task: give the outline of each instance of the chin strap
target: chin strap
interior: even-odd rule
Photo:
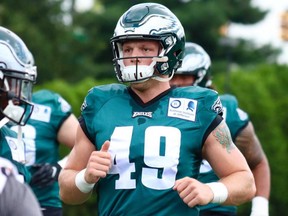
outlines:
[[[3,113],[7,116],[8,116],[18,122],[20,122],[21,119],[24,113],[25,112],[23,107],[19,106],[13,104],[12,100],[9,100],[8,103],[7,107],[4,109]],[[22,139],[22,128],[19,124],[18,126],[18,130],[17,137],[18,145],[24,144],[23,140]],[[10,121],[7,117],[4,117],[0,122],[0,127],[2,127]]]
[[[173,71],[171,75],[168,77],[161,77],[158,75],[152,77],[151,79],[153,79],[161,82],[165,82],[170,81],[173,77],[175,72]]]
[[[5,125],[10,121],[7,117],[4,117],[0,122],[0,128],[1,128]]]
[[[24,154],[23,157],[24,157],[22,161],[19,161],[24,164],[25,164],[27,163],[26,158],[25,142],[23,140],[22,126],[18,125],[17,140],[19,146],[23,145]]]
[[[18,126],[18,128],[17,139],[19,144],[21,144],[23,142],[24,145],[23,139],[22,141],[22,128],[19,124]]]
[[[21,144],[25,145],[24,141],[23,143],[22,134],[22,128],[19,124],[18,126],[17,140],[18,144],[19,145],[23,145]],[[1,128],[5,125],[10,121],[7,117],[4,117],[0,122],[0,128]],[[19,161],[19,162],[23,163],[27,162],[25,160],[25,153],[24,155],[24,161]],[[25,152],[25,147],[24,150]]]
[[[151,78],[158,81],[162,82],[166,82],[171,80],[174,74],[174,70],[169,77],[160,77],[159,75],[155,75],[152,77]],[[151,58],[154,60],[152,61],[159,62],[168,62],[168,60],[169,60],[167,56],[164,56],[160,57],[155,57]]]

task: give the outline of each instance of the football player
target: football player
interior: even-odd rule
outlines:
[[[22,138],[21,127],[26,124],[33,110],[33,106],[31,102],[32,87],[36,80],[36,68],[32,62],[32,55],[21,38],[7,28],[0,26],[0,134],[0,193],[0,215],[25,215],[38,216],[42,215],[38,202],[34,194],[26,183],[30,181],[30,174],[24,165],[26,162],[25,158],[24,145]],[[8,121],[18,126],[18,134],[7,127]]]
[[[33,110],[33,104],[31,103],[32,87],[36,80],[36,74],[37,76],[36,68],[32,62],[32,55],[22,40],[14,33],[6,28],[0,26],[0,117],[1,139],[0,154],[1,156],[10,160],[16,165],[23,181],[30,182],[30,175],[24,165],[26,163],[24,151],[24,144],[22,139],[21,126],[26,124]],[[18,135],[7,127],[7,122],[11,122],[16,125],[19,130]]]
[[[77,204],[85,202],[91,194],[93,188],[96,184],[98,204],[98,215],[198,215],[198,205],[204,205],[212,202],[230,204],[240,204],[252,198],[255,193],[255,186],[253,176],[243,156],[233,143],[228,128],[220,115],[222,108],[220,101],[216,92],[208,89],[190,87],[185,89],[171,88],[169,82],[175,71],[181,64],[185,41],[185,35],[183,27],[177,17],[165,6],[155,3],[141,3],[131,7],[120,17],[111,40],[116,76],[119,82],[128,83],[128,87],[122,84],[113,84],[95,87],[90,90],[83,103],[80,122],[77,132],[76,141],[64,169],[59,174],[60,194],[63,201],[69,204]],[[207,184],[201,183],[197,178],[201,162],[204,157],[209,161],[220,177],[220,181]]]
[[[60,171],[65,164],[67,158],[59,159],[59,153],[60,145],[67,146],[70,150],[74,145],[78,123],[77,119],[73,113],[71,105],[59,94],[47,89],[43,89],[33,93],[32,97],[32,101],[34,105],[34,109],[30,118],[27,123],[22,129],[26,146],[26,165],[32,176],[30,184],[40,204],[44,216],[59,216],[63,215],[62,207],[62,203],[59,196],[58,176]],[[14,130],[17,130],[17,127],[10,127]]]
[[[269,212],[268,207],[270,191],[270,171],[269,164],[260,142],[256,134],[252,123],[249,118],[248,114],[238,107],[238,102],[235,96],[229,94],[220,95],[221,102],[223,106],[223,117],[229,127],[232,139],[245,157],[251,169],[254,176],[257,191],[255,196],[252,201],[252,207],[251,216],[268,216]],[[214,89],[211,77],[211,61],[210,57],[204,49],[200,45],[186,41],[185,48],[185,52],[183,60],[182,67],[178,69],[170,82],[174,86],[199,86]],[[223,216],[237,216],[237,207],[218,204],[209,204],[204,206],[200,206],[200,216],[210,216],[214,215]],[[200,170],[199,181],[206,183],[218,181],[218,178],[208,162],[203,160]]]

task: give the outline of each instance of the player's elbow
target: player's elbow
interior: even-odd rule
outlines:
[[[70,204],[68,198],[65,194],[61,188],[61,186],[59,190],[59,195],[62,202],[68,204]]]
[[[248,181],[247,186],[248,189],[247,192],[248,190],[247,195],[247,201],[249,201],[255,196],[256,192],[256,186],[253,174],[251,173],[249,173]]]
[[[77,205],[82,204],[87,201],[91,194],[91,192],[87,193],[83,193],[80,191],[72,184],[69,185],[69,183],[60,181],[59,184],[59,196],[63,203],[70,205]]]
[[[238,190],[238,196],[235,196],[234,199],[230,200],[231,202],[230,204],[237,206],[250,201],[255,195],[256,193],[256,187],[254,178],[252,173],[249,169],[249,171],[245,171],[245,174],[243,173],[241,181],[242,186],[238,188],[241,190]]]
[[[69,191],[69,193],[65,192],[60,188],[59,193],[61,201],[66,204],[71,205],[79,205],[84,203],[88,198],[86,197],[82,197],[80,193],[80,196],[79,194],[74,192],[75,191]]]
[[[74,204],[76,203],[72,203],[71,198],[71,194],[72,193],[67,193],[67,189],[66,191],[65,187],[61,181],[59,181],[59,195],[62,202],[66,204]],[[70,194],[70,196],[68,195]]]

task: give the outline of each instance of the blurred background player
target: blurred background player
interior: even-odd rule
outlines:
[[[34,194],[28,185],[23,181],[30,182],[30,174],[24,164],[26,161],[24,151],[24,144],[22,139],[21,126],[25,125],[31,115],[33,108],[31,101],[32,87],[36,80],[36,68],[32,62],[32,55],[21,38],[7,28],[0,26],[0,129],[0,216],[21,215],[38,216],[42,215],[39,204]],[[6,125],[9,121],[19,126],[17,128],[18,134],[11,130]]]
[[[0,121],[1,135],[0,156],[8,159],[14,163],[20,174],[19,178],[23,181],[30,182],[30,175],[24,165],[26,161],[24,151],[24,144],[22,138],[21,126],[26,124],[33,110],[33,106],[31,102],[32,94],[32,87],[36,80],[37,73],[32,61],[33,58],[31,53],[20,37],[8,29],[0,26]],[[8,122],[15,124],[17,129],[16,133],[7,127]]]
[[[223,106],[223,116],[230,130],[232,138],[236,145],[244,155],[250,167],[255,179],[256,188],[257,190],[256,195],[252,201],[252,207],[251,216],[269,216],[268,201],[270,193],[270,168],[265,154],[262,148],[258,138],[255,133],[253,125],[249,118],[248,114],[238,107],[238,102],[235,96],[227,94],[219,95]],[[191,85],[214,89],[212,86],[211,73],[211,61],[209,56],[205,50],[199,45],[194,43],[186,42],[184,56],[181,68],[178,69],[170,82],[172,86],[182,87]],[[237,210],[235,206],[225,206],[218,204],[209,204],[205,206],[200,206],[200,216],[223,215],[228,216],[236,215]],[[216,176],[208,162],[204,160],[200,169],[199,181],[207,183],[210,182],[217,181],[218,177]]]
[[[22,129],[26,146],[26,152],[25,154],[27,162],[26,164],[32,175],[32,178],[30,184],[41,206],[44,216],[60,216],[63,214],[62,209],[62,203],[59,197],[59,193],[58,176],[60,171],[65,164],[66,157],[59,162],[59,155],[60,143],[71,149],[74,144],[78,123],[77,119],[73,113],[70,104],[61,96],[57,93],[44,89],[33,93],[32,100],[34,104],[34,110],[28,122]],[[16,129],[13,126],[12,129]]]

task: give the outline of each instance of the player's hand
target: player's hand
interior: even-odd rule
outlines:
[[[93,151],[89,159],[86,170],[85,175],[85,181],[90,184],[95,183],[101,178],[105,178],[110,169],[112,165],[111,156],[109,152],[108,151],[110,145],[110,141],[105,141],[100,151]]]
[[[46,163],[47,164],[34,164],[33,166],[36,170],[34,174],[32,176],[30,183],[31,186],[36,186],[43,187],[52,185],[55,181],[58,181],[58,177],[60,172],[62,168],[61,167],[58,163],[54,164],[50,164]]]
[[[195,179],[187,177],[186,177],[176,181],[174,186],[173,189],[176,190],[181,198],[189,207],[193,207],[197,205],[205,205],[209,203],[213,198],[213,193],[209,186],[206,185],[200,182]]]

